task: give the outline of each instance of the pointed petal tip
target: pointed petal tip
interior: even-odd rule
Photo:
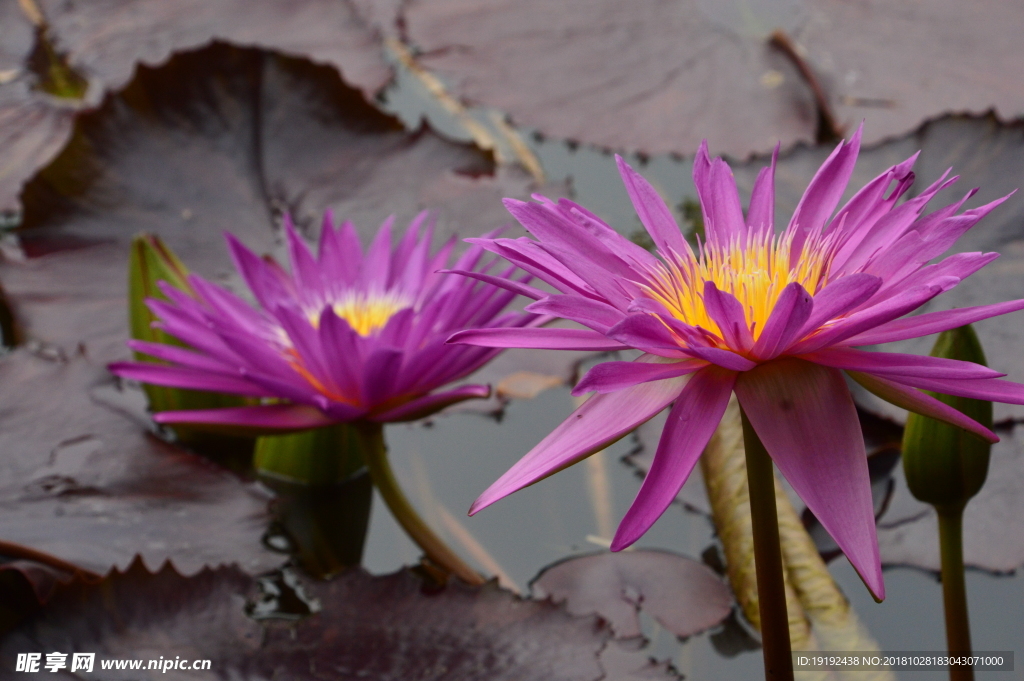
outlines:
[[[615,552],[619,552],[631,546],[637,539],[637,537],[630,538],[622,535],[620,527],[612,541],[610,547],[610,551]]]

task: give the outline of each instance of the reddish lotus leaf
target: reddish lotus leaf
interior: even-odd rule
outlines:
[[[384,59],[379,34],[362,21],[348,4],[321,0],[275,0],[254,4],[242,1],[210,3],[193,0],[103,0],[85,3],[42,0],[38,5],[45,30],[38,33],[16,0],[4,0],[0,6],[0,144],[5,150],[0,166],[0,211],[16,211],[22,184],[66,145],[76,113],[96,107],[108,92],[119,90],[129,83],[138,65],[154,66],[166,62],[174,52],[199,48],[217,40],[274,50],[332,66],[368,97],[376,96],[391,79],[391,69]],[[39,81],[48,67],[30,68],[34,49],[66,63],[76,78],[85,77],[87,88],[82,99],[62,99],[39,93]]]
[[[556,602],[564,601],[570,613],[581,615],[596,613],[608,621],[619,638],[630,638],[642,635],[637,613],[642,609],[678,637],[684,638],[717,625],[732,611],[733,599],[729,587],[709,568],[701,563],[667,551],[653,550],[636,550],[617,553],[604,552],[569,558],[544,569],[531,584],[532,592],[539,597],[549,597]]]
[[[994,107],[1005,120],[1024,114],[1024,79],[1019,68],[1024,52],[1017,35],[1021,17],[1018,6],[995,0],[969,4],[944,0],[910,6],[821,0],[809,2],[651,2],[638,7],[631,3],[576,0],[554,4],[541,0],[415,0],[406,5],[390,32],[404,33],[408,42],[422,51],[421,62],[452,83],[455,93],[467,100],[504,110],[520,125],[554,136],[615,148],[653,153],[692,153],[703,137],[715,140],[717,150],[738,156],[767,151],[779,140],[785,146],[814,140],[818,121],[811,91],[790,59],[768,44],[774,30],[784,29],[817,77],[839,123],[851,126],[867,118],[866,142],[873,143],[910,131],[924,119],[948,112],[983,112]]]
[[[173,53],[205,46],[214,40],[271,50],[335,67],[347,81],[371,98],[390,81],[391,72],[382,55],[378,35],[358,19],[348,4],[323,0],[274,0],[252,3],[241,0],[213,3],[196,0],[101,0],[85,3],[72,3],[61,0],[40,0],[40,6],[54,41],[66,55],[70,65],[97,82],[93,85],[106,91],[119,90],[129,82],[137,65],[153,66],[165,63]]]
[[[43,357],[18,349],[0,360],[0,448],[5,454],[0,476],[0,504],[4,512],[4,539],[47,553],[100,574],[114,565],[126,566],[137,552],[153,565],[172,558],[180,569],[191,574],[208,564],[238,562],[254,572],[280,565],[283,557],[264,548],[260,541],[266,525],[267,494],[251,483],[244,483],[201,458],[159,440],[125,412],[112,377],[85,357]]]
[[[305,585],[305,590],[319,606],[318,613],[296,622],[265,620],[261,623],[245,617],[245,601],[257,597],[256,580],[233,568],[208,569],[190,578],[181,577],[169,564],[153,575],[138,560],[124,573],[113,572],[99,585],[74,584],[60,589],[48,607],[7,637],[0,648],[0,663],[13,665],[17,653],[44,650],[96,652],[96,668],[110,658],[211,660],[210,671],[174,670],[159,673],[159,679],[257,679],[284,678],[300,680],[354,678],[378,681],[475,681],[479,679],[530,681],[625,681],[624,676],[606,676],[597,660],[611,634],[594,618],[575,618],[548,602],[522,600],[491,584],[476,588],[454,583],[430,591],[408,570],[376,578],[356,569],[330,582]],[[647,678],[679,678],[664,669],[655,668],[637,659],[633,666],[647,669]],[[139,678],[139,672],[105,672],[104,678]]]

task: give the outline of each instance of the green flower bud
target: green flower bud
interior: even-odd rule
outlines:
[[[917,499],[935,506],[953,509],[962,508],[981,488],[987,476],[991,444],[961,428],[910,412],[904,432],[902,460],[908,487]],[[932,356],[973,362],[986,366],[984,354],[980,343],[972,328],[968,325],[941,333],[931,353]],[[963,413],[989,429],[992,425],[992,402],[927,392],[932,396]]]
[[[159,343],[186,346],[183,342],[150,325],[156,318],[144,302],[150,298],[167,300],[156,283],[162,281],[191,295],[193,291],[187,280],[189,273],[186,267],[168,247],[155,235],[139,234],[132,241],[129,264],[129,319],[132,338]],[[252,401],[240,396],[181,389],[146,383],[142,385],[147,395],[150,410],[154,412],[173,410],[204,409],[244,405]],[[183,427],[173,428],[179,440],[186,445],[201,448],[208,444],[217,447],[241,445],[239,439],[207,434]],[[136,361],[160,361],[140,353],[134,353]],[[238,455],[247,459],[250,455],[246,450]]]

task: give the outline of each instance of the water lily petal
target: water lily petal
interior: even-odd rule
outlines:
[[[875,352],[846,348],[829,348],[799,356],[802,358],[826,366],[878,375],[898,377],[899,376],[951,379],[981,379],[1002,377],[1006,375],[982,365],[964,361],[937,357],[913,355],[900,353]]]
[[[694,345],[690,345],[685,352],[693,356],[732,371],[746,371],[755,367],[756,363],[742,356],[728,350],[717,348]]]
[[[871,298],[882,284],[882,279],[876,276],[860,273],[856,273],[838,279],[828,284],[813,297],[813,308],[803,328],[798,335],[802,336],[817,329],[827,322],[854,309]]]
[[[231,374],[231,368],[223,363],[206,355],[174,345],[130,339],[126,344],[134,351],[159,359],[179,364],[186,368]]]
[[[605,362],[592,367],[573,389],[572,394],[578,396],[589,392],[610,393],[641,383],[687,375],[708,366],[707,361],[697,360],[683,360],[673,361],[646,353],[633,362],[619,361]]]
[[[314,407],[291,404],[264,405],[202,410],[165,411],[155,414],[154,419],[157,423],[172,425],[180,425],[244,436],[275,435],[302,431],[331,425],[337,422]]]
[[[881,377],[854,371],[847,371],[848,375],[867,390],[884,400],[909,411],[957,426],[975,434],[991,443],[999,442],[999,438],[989,429],[956,409],[917,389],[901,385]]]
[[[902,376],[891,375],[886,377],[895,382],[944,394],[1011,404],[1024,404],[1024,385],[1000,379],[946,379],[930,377]]]
[[[784,358],[769,362],[739,376],[735,388],[738,399],[751,424],[779,469],[847,556],[876,598],[883,599],[885,592],[881,570],[866,453],[855,406],[840,371],[794,358]]]
[[[268,397],[276,395],[264,387],[237,375],[220,374],[204,369],[196,369],[158,364],[147,362],[116,362],[108,365],[108,370],[121,377],[153,384],[186,389],[216,392],[258,397]]]
[[[384,423],[414,421],[424,418],[454,404],[471,399],[484,399],[490,396],[490,387],[486,385],[467,385],[452,390],[430,394],[408,402],[398,407],[369,417],[370,420]]]
[[[483,273],[464,270],[456,270],[447,269],[443,270],[439,270],[439,274],[456,274],[475,279],[511,291],[528,298],[535,300],[539,300],[549,295],[548,293],[513,279],[489,275]]]
[[[625,162],[617,153],[615,159],[621,178],[637,214],[658,249],[666,253],[674,252],[681,253],[688,248],[684,240],[680,229],[664,200],[657,192],[650,183]]]
[[[495,482],[475,501],[470,510],[471,515],[516,491],[534,483],[610,445],[659,412],[679,395],[689,377],[685,376],[637,385],[615,393],[594,395]]]
[[[610,305],[596,300],[569,295],[552,295],[526,306],[525,311],[537,314],[546,314],[571,320],[601,333],[605,332],[624,318],[624,314]]]
[[[955,286],[960,280],[952,276],[927,286],[922,286],[906,290],[879,304],[871,306],[854,313],[815,335],[800,342],[789,350],[794,354],[801,354],[839,343],[864,331],[909,313],[944,291]]]
[[[484,347],[503,348],[517,348],[609,351],[626,349],[627,346],[589,329],[529,328],[489,328],[465,330],[455,333],[447,339],[446,343],[475,345]]]
[[[611,545],[612,552],[622,550],[633,543],[649,529],[675,499],[717,427],[728,404],[737,374],[711,365],[694,374],[686,385],[669,414],[654,460],[634,501],[619,526]]]
[[[779,142],[773,151],[771,164],[760,171],[755,181],[751,194],[746,222],[750,231],[757,234],[770,233],[774,231],[774,179],[780,146]]]
[[[769,316],[761,333],[753,347],[752,354],[762,360],[770,359],[786,349],[800,334],[812,312],[814,303],[810,295],[799,282],[793,282],[784,288]]]
[[[640,313],[629,315],[607,332],[608,338],[621,342],[625,347],[632,347],[663,356],[678,357],[687,357],[680,351],[680,344],[663,322],[653,315]]]
[[[730,293],[720,291],[714,283],[710,281],[704,282],[703,299],[708,313],[719,328],[723,339],[729,347],[745,352],[749,350],[755,343],[747,324],[742,304]]]
[[[840,143],[815,174],[795,209],[787,231],[794,234],[791,254],[791,266],[795,264],[802,253],[802,247],[809,234],[820,232],[835,209],[845,190],[853,171],[859,152],[863,124],[861,124],[851,139]]]
[[[846,342],[852,345],[871,345],[891,342],[924,336],[959,327],[992,317],[998,316],[1024,309],[1024,298],[1001,303],[927,313],[911,317],[894,320],[849,338]]]

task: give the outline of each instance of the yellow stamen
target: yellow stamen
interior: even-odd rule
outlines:
[[[348,294],[345,298],[333,304],[333,310],[340,317],[346,320],[355,331],[363,336],[367,336],[371,333],[383,327],[395,313],[410,306],[411,302],[404,296],[393,293],[366,294],[361,292]],[[318,323],[318,317],[314,323]]]
[[[710,243],[702,245],[698,257],[688,250],[685,254],[673,254],[651,272],[648,280],[642,284],[650,296],[664,305],[674,317],[687,324],[700,327],[721,337],[723,333],[708,313],[703,300],[704,282],[712,281],[719,290],[734,295],[743,307],[745,319],[755,341],[760,334],[783,289],[792,282],[799,282],[812,296],[827,283],[832,239],[809,237],[796,261],[791,264],[792,234],[776,235],[769,233],[751,235],[741,240],[738,236],[725,246]]]

